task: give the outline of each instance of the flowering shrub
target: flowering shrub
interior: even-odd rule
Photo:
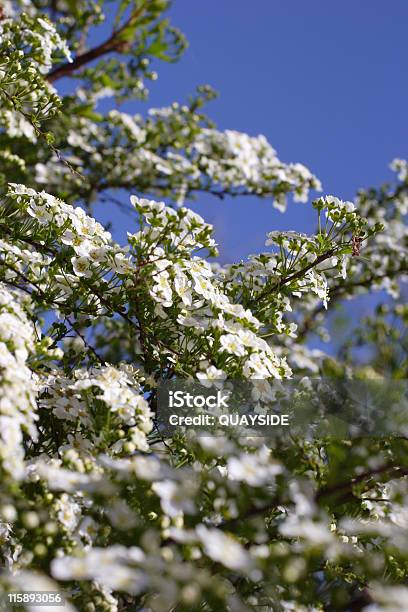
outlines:
[[[121,1],[110,36],[89,49],[87,32],[105,20],[104,2],[6,2],[0,12],[0,159],[0,546],[1,562],[0,589],[65,590],[68,610],[286,610],[403,609],[407,606],[406,540],[408,488],[405,439],[268,439],[235,435],[212,438],[183,433],[165,439],[157,423],[157,392],[159,384],[177,378],[203,381],[203,385],[230,379],[259,380],[259,394],[268,396],[270,382],[301,376],[405,376],[407,360],[402,335],[389,319],[390,311],[406,325],[407,307],[399,301],[400,285],[407,276],[407,239],[408,181],[407,163],[398,159],[391,165],[398,174],[397,185],[359,193],[353,203],[330,195],[313,201],[317,228],[314,234],[268,231],[265,251],[235,264],[219,266],[212,227],[185,205],[201,190],[219,197],[257,195],[284,212],[287,198],[307,203],[310,190],[321,191],[319,180],[302,164],[284,164],[263,136],[253,137],[233,131],[219,132],[201,110],[214,93],[204,86],[186,104],[151,110],[147,119],[112,110],[103,115],[96,106],[100,97],[146,98],[145,80],[157,78],[148,66],[152,59],[175,61],[186,44],[183,37],[163,16],[168,0]],[[327,338],[326,311],[335,302],[373,290],[386,290],[394,302],[378,306],[379,317],[354,334],[337,357],[309,348],[306,341],[312,332]],[[93,215],[92,206],[97,199],[114,206],[119,188],[130,192],[126,209],[132,216],[126,245],[119,245]],[[358,366],[353,359],[353,347],[369,341],[375,350],[371,366]],[[63,77],[76,77],[79,85],[63,95],[51,85]],[[384,367],[384,334],[397,338]]]

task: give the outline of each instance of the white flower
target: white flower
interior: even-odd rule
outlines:
[[[147,214],[158,214],[165,210],[165,204],[162,202],[158,202],[142,198],[132,195],[130,198],[132,205],[136,207],[144,213]]]
[[[197,373],[197,377],[200,381],[203,386],[208,387],[213,386],[213,381],[224,381],[227,377],[226,373],[222,369],[218,369],[214,366],[208,366],[205,372],[201,372]]]
[[[192,298],[191,289],[190,283],[187,278],[185,274],[177,274],[174,280],[174,287],[176,292],[181,298],[183,302],[186,306],[191,306],[192,302]]]
[[[186,266],[194,280],[199,279],[203,276],[209,278],[213,276],[213,272],[209,263],[196,257],[190,261],[186,261]]]
[[[408,609],[408,587],[401,585],[392,585],[372,584],[369,589],[370,595],[376,603],[369,605],[364,608],[364,612],[401,612],[405,609]]]
[[[347,258],[344,256],[343,256],[341,261],[341,265],[340,272],[342,278],[345,279],[347,278]]]
[[[124,500],[115,500],[110,507],[107,508],[107,514],[111,523],[117,528],[121,530],[126,530],[130,529],[136,525],[137,521],[135,514],[131,510],[128,505]]]
[[[199,294],[203,296],[204,298],[209,299],[213,298],[215,295],[215,290],[213,286],[209,280],[203,276],[193,275],[194,283],[194,290]]]
[[[92,271],[89,265],[89,259],[83,256],[81,257],[72,257],[71,260],[74,272],[78,277],[92,277]]]
[[[408,162],[405,160],[399,158],[395,158],[390,165],[390,167],[393,171],[398,172],[398,179],[402,182],[406,180],[408,176]]]
[[[74,530],[78,523],[81,515],[81,510],[79,505],[74,501],[64,492],[54,505],[57,511],[57,516],[60,523],[70,532]]]
[[[188,491],[185,484],[182,485],[170,480],[162,480],[164,481],[154,483],[151,488],[160,498],[162,509],[169,517],[175,517],[184,513],[194,513],[195,509],[195,505],[191,498],[192,490]]]
[[[149,451],[149,445],[146,436],[145,431],[141,430],[140,426],[138,427],[133,427],[131,430],[131,440],[132,442],[138,450],[146,452]],[[145,428],[151,430],[153,426],[152,422],[149,420],[149,426]]]
[[[327,546],[336,542],[336,537],[331,531],[328,524],[321,522],[317,522],[307,518],[291,514],[284,521],[279,528],[281,534],[286,537],[302,538],[308,541],[314,546]]]
[[[68,443],[60,446],[58,450],[60,455],[68,450],[74,449],[83,454],[90,454],[94,446],[91,441],[85,438],[78,432],[74,434],[68,434],[67,439]]]
[[[227,466],[228,477],[232,480],[242,481],[247,483],[252,486],[261,486],[273,483],[274,476],[282,472],[282,468],[280,464],[271,460],[268,453],[264,450],[257,453],[244,453],[237,457],[232,457],[228,459]]]
[[[171,306],[172,302],[173,293],[168,279],[169,275],[166,271],[162,271],[161,273],[157,275],[155,279],[156,283],[151,291],[151,295],[160,302],[166,307]]]
[[[93,580],[113,590],[123,591],[133,594],[139,593],[147,584],[147,576],[141,571],[131,565],[143,563],[144,553],[137,547],[126,548],[118,545],[105,548],[95,547],[81,557],[66,556],[61,558],[54,559],[51,565],[51,573],[57,580]]]
[[[241,544],[228,535],[217,529],[210,529],[201,524],[196,527],[197,535],[203,546],[205,553],[213,560],[220,563],[231,570],[248,572],[253,566],[253,561],[248,553]]]
[[[132,267],[129,260],[125,255],[124,253],[116,253],[114,257],[113,268],[117,273],[124,274],[128,272]]]
[[[226,334],[221,336],[220,341],[222,348],[229,353],[238,356],[245,356],[246,352],[245,348],[239,336],[232,334]]]
[[[96,263],[100,263],[106,260],[106,256],[109,251],[107,247],[105,246],[101,246],[103,247],[94,247],[90,249],[89,253],[89,257],[92,261]]]
[[[37,20],[44,30],[55,33],[55,29],[53,25],[49,22],[41,18],[38,18]]]

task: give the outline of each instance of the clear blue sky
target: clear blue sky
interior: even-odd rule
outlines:
[[[359,187],[377,185],[392,177],[387,165],[396,156],[408,156],[408,82],[407,78],[408,58],[408,0],[255,0],[174,0],[171,13],[172,22],[183,30],[191,45],[178,64],[158,64],[159,80],[151,86],[150,105],[159,106],[182,100],[199,84],[208,83],[219,91],[220,97],[208,107],[208,112],[221,129],[231,128],[254,134],[265,133],[283,161],[299,161],[307,165],[322,180],[325,193],[332,193],[344,198],[352,198]],[[205,195],[194,208],[216,225],[223,261],[231,261],[262,248],[265,233],[271,229],[284,228],[311,231],[315,225],[310,205],[292,204],[284,216],[273,209],[269,201],[242,198],[222,202]],[[126,105],[126,110],[140,112],[145,105],[134,103]]]

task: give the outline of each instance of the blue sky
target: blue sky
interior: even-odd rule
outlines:
[[[254,134],[264,133],[283,160],[304,163],[322,180],[325,193],[332,193],[344,198],[352,198],[359,187],[377,185],[392,177],[387,165],[396,156],[408,156],[408,82],[406,77],[408,42],[406,27],[408,20],[408,0],[344,0],[340,1],[314,0],[260,0],[250,3],[245,0],[175,0],[170,13],[173,24],[181,28],[189,40],[189,48],[178,64],[158,64],[159,80],[151,86],[149,105],[135,103],[126,105],[126,110],[139,112],[147,105],[159,106],[184,99],[198,84],[209,83],[219,92],[220,97],[207,108],[220,129],[232,128]],[[222,202],[204,195],[194,208],[216,225],[223,261],[231,261],[262,248],[265,232],[280,228],[313,231],[314,215],[310,205],[293,204],[283,216],[268,202],[250,198],[232,199]]]

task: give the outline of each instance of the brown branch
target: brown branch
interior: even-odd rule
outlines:
[[[121,34],[128,28],[133,25],[146,9],[146,3],[138,9],[133,11],[129,18],[122,27],[112,33],[110,37],[102,43],[86,52],[79,55],[75,58],[73,62],[67,62],[57,67],[47,75],[48,82],[53,82],[65,76],[69,76],[78,69],[98,58],[112,52],[125,52],[129,50],[129,43],[121,38]]]
[[[334,248],[321,255],[314,261],[309,264],[297,272],[285,278],[279,282],[279,287],[286,284],[303,277],[304,274],[311,269],[312,269],[321,263],[334,255],[336,249]]]
[[[337,249],[334,248],[324,253],[318,257],[312,262],[303,268],[284,278],[275,283],[272,287],[266,286],[256,297],[257,302],[267,296],[273,291],[274,292],[278,290],[283,286],[293,281],[303,277],[305,273],[312,269],[321,263],[333,256]]]
[[[389,472],[390,477],[406,476],[408,472],[407,468],[390,464],[386,464],[378,468],[367,471],[352,478],[352,479],[329,486],[324,487],[318,491],[315,497],[316,501],[320,501],[322,498],[333,495],[337,497],[337,502],[340,503],[356,498],[353,494],[352,490],[354,486],[366,480],[368,480],[373,476],[380,475]]]
[[[315,494],[315,501],[318,502],[327,497],[339,495],[335,499],[339,504],[354,499],[359,499],[351,492],[354,486],[367,480],[374,476],[383,474],[388,472],[390,477],[402,477],[408,475],[408,469],[403,467],[390,464],[386,464],[378,468],[367,471],[354,477],[349,480],[338,483],[329,487],[323,487]],[[236,518],[225,521],[218,527],[222,530],[229,530],[246,523],[247,520],[268,514],[279,506],[284,505],[279,499],[279,497],[275,497],[267,505],[261,506],[252,506],[243,514]],[[372,498],[375,501],[389,501],[383,500]],[[369,498],[359,498],[363,500]]]
[[[371,273],[368,277],[358,280],[345,283],[332,288],[329,292],[329,296],[331,304],[336,301],[344,297],[353,295],[353,290],[360,288],[370,289],[373,284],[386,278],[391,276],[393,278],[407,271],[404,263],[401,268],[393,272],[385,274],[379,274]],[[316,316],[325,310],[323,305],[320,304],[304,319],[302,325],[297,334],[297,340],[303,340],[307,335],[313,329]]]
[[[102,358],[97,352],[93,346],[89,344],[89,343],[81,331],[76,327],[75,323],[72,323],[68,316],[65,319],[69,325],[70,325],[72,330],[82,341],[87,350],[89,350],[94,356],[100,364],[105,365],[106,365],[106,361],[102,359]]]

